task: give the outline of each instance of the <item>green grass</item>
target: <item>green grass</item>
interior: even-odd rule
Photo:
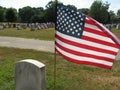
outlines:
[[[54,28],[44,29],[40,30],[30,31],[30,28],[29,28],[22,30],[18,30],[15,28],[6,28],[8,29],[0,30],[0,36],[5,36],[16,37],[27,38],[31,38],[43,40],[52,40],[53,42],[54,39],[54,35],[55,37],[54,32],[55,32]],[[114,27],[112,30],[112,32],[120,38],[120,30],[116,30]]]
[[[114,28],[113,27],[112,32],[120,38],[120,30],[118,30]]]
[[[30,28],[29,28],[22,30],[17,30],[17,28],[6,28],[8,29],[0,30],[0,36],[4,36],[17,37],[27,38],[31,38],[43,40],[54,40],[54,28],[44,29],[40,30],[30,31]]]
[[[115,61],[112,70],[107,70],[95,67],[83,65],[80,65],[69,62],[63,59],[61,56],[57,55],[57,79],[56,86],[57,90],[119,90],[120,88],[120,61]],[[54,73],[53,75],[54,69],[54,54],[50,53],[43,52],[31,50],[20,49],[10,48],[0,47],[0,90],[14,90],[15,83],[14,80],[14,64],[18,61],[25,59],[34,59],[39,61],[45,64],[46,66],[46,90],[53,90],[54,84],[54,78],[53,80]],[[46,40],[53,40],[54,38],[54,28],[43,30],[30,31],[28,27],[26,30],[18,30],[14,28],[12,28],[10,29],[0,30],[0,36],[23,37],[21,38],[32,38]],[[120,36],[120,30],[113,29],[112,32],[114,32],[119,38]]]
[[[119,90],[120,88],[120,61],[115,61],[112,70],[107,70],[95,67],[88,66],[84,65],[80,65],[69,62],[63,59],[61,56],[57,55],[57,74],[56,78],[57,78],[56,86],[57,90]],[[45,64],[46,66],[46,85],[47,89],[45,90],[53,90],[54,84],[53,74],[54,70],[54,54],[50,53],[42,52],[38,51],[21,49],[9,48],[0,47],[0,90],[14,90],[14,83],[15,85],[14,78],[14,64],[18,61],[25,59],[34,59],[39,61]]]

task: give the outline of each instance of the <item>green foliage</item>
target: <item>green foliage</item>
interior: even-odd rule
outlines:
[[[25,7],[21,9],[19,9],[19,17],[20,17],[22,22],[29,23],[31,22],[31,17],[35,15],[35,11],[29,6],[28,6],[26,7]]]
[[[55,18],[56,20],[55,16],[56,18],[55,13],[56,15],[55,10],[55,2],[51,1],[46,5],[46,9],[44,14],[45,16],[46,21],[51,22],[55,22]]]
[[[94,1],[90,8],[89,15],[98,21],[104,24],[109,23],[110,19],[109,12],[108,14],[109,5],[106,1],[106,3],[102,3],[102,1],[97,0],[95,1]]]
[[[87,8],[81,8],[83,9],[78,9],[78,10],[86,15],[90,14],[89,13],[89,9]]]
[[[120,22],[120,8],[117,12],[117,18],[119,24]]]
[[[41,23],[45,22],[44,11],[45,10],[41,7],[37,8],[32,8],[35,12],[35,13],[31,18],[31,22],[36,23],[36,22]]]
[[[3,8],[0,8],[0,22],[3,22],[4,20],[4,12]]]
[[[6,11],[6,15],[5,16],[7,20],[7,22],[15,22],[17,19],[17,13],[16,9],[12,8],[8,8]]]
[[[25,6],[27,7],[20,8],[19,11],[19,15],[21,22],[24,22],[28,23],[33,22],[40,22],[41,18],[41,15],[43,15],[44,9],[42,7],[34,8],[33,8],[29,6]],[[43,21],[43,20],[42,19],[42,21]]]
[[[119,19],[118,19],[117,15],[115,15],[114,11],[109,11],[110,19],[110,23],[119,23]]]
[[[117,14],[120,18],[120,8],[117,12]]]
[[[55,5],[55,1],[51,1],[47,3],[49,4],[46,5],[46,9],[44,13],[44,16],[46,20],[46,22],[55,22],[56,20],[56,14]],[[60,2],[58,2],[58,4],[63,4]],[[75,6],[70,5],[73,7]]]
[[[21,22],[26,23],[41,22],[39,23],[44,22],[55,22],[55,16],[56,18],[55,13],[56,15],[55,8],[55,1],[49,1],[51,2],[47,2],[49,3],[47,4],[45,9],[42,7],[33,7],[27,6],[19,9],[17,13],[17,10],[13,8],[12,8],[11,12],[9,9],[11,8],[4,8],[0,6],[0,22],[6,21],[9,22]],[[104,24],[109,23],[119,23],[120,21],[120,10],[117,11],[117,13],[112,12],[110,11],[111,12],[108,11],[110,4],[107,2],[103,3],[102,0],[95,0],[91,6],[90,8],[81,8],[79,9],[78,10],[87,15],[89,15],[98,21]],[[75,9],[77,9],[74,5],[66,5]],[[64,3],[58,2],[59,4],[63,4]]]
[[[41,20],[40,15],[33,15],[31,18],[31,22],[35,23],[38,22],[38,24]]]
[[[73,5],[66,5],[69,7],[76,10],[78,9]]]

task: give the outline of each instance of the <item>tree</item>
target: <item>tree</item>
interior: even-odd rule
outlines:
[[[117,17],[116,15],[118,23],[120,23],[120,8],[117,12]]]
[[[113,12],[115,11],[109,11],[110,19],[110,23],[117,23],[118,21],[118,19],[115,13]]]
[[[4,8],[0,6],[0,22],[6,21],[5,20],[5,8]]]
[[[43,7],[39,7],[37,8],[32,8],[35,12],[36,15],[40,15],[43,14],[44,10],[44,8]]]
[[[86,15],[88,15],[89,11],[89,9],[87,8],[81,8],[83,9],[79,9],[77,10],[85,14]]]
[[[39,15],[35,15],[31,17],[31,22],[34,23],[38,22],[39,20]]]
[[[8,8],[6,11],[6,15],[5,16],[7,21],[10,22],[15,22],[17,19],[17,10],[13,8]]]
[[[51,1],[46,5],[46,9],[44,15],[46,19],[46,22],[55,22],[56,17],[55,6],[55,1]],[[63,4],[59,2],[57,2],[60,4]]]
[[[76,10],[78,9],[73,5],[66,5],[69,7]]]
[[[25,7],[21,8],[23,9],[19,9],[19,16],[21,20],[21,22],[28,23],[32,22],[31,21],[32,16],[36,15],[35,14],[35,13],[34,9],[29,6]]]
[[[55,22],[55,2],[51,1],[46,5],[46,9],[44,14],[47,22]]]
[[[120,8],[117,12],[117,15],[120,16]]]
[[[117,12],[117,16],[120,20],[120,8]]]
[[[91,17],[104,24],[109,23],[110,19],[109,12],[108,13],[109,5],[111,5],[107,2],[105,3],[101,2],[103,1],[98,0],[94,1],[90,8],[89,14]]]
[[[34,12],[35,10],[35,16],[34,14],[31,18],[31,22],[37,23],[36,22],[40,23],[45,22],[44,13],[44,9],[41,7],[37,7],[39,8],[33,8]]]

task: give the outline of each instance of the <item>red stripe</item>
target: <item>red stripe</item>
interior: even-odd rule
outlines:
[[[104,33],[104,32],[92,29],[93,28],[84,27],[84,31],[85,31],[95,34],[100,35],[106,37],[108,37],[107,34]]]
[[[113,67],[111,66],[105,65],[97,63],[89,62],[82,60],[84,61],[75,60],[77,59],[70,58],[66,56],[57,50],[57,52],[67,60],[78,64],[83,64],[95,66],[103,68],[110,69]]]
[[[65,51],[66,52],[79,56],[87,57],[101,60],[106,61],[113,62],[114,60],[113,59],[101,56],[97,56],[92,54],[88,54],[76,51],[68,49],[68,48],[62,46],[56,42],[56,46]]]
[[[117,45],[112,43],[101,40],[97,39],[87,36],[82,36],[82,39],[85,40],[92,42],[96,42],[96,43],[105,45],[116,48],[119,47]]]
[[[106,33],[108,37],[109,37],[115,42],[118,47],[119,49],[120,47],[120,42],[118,38],[112,33],[108,30],[108,31],[103,28],[103,27],[99,25],[100,24],[96,22],[98,21],[96,21],[90,17],[88,17],[89,19],[88,21],[87,18],[85,22],[96,26],[105,33]]]
[[[108,42],[100,40],[93,38],[89,37],[86,35],[87,36],[82,36],[82,40],[84,37],[84,39],[89,41],[90,40],[93,42],[100,43],[101,45],[101,43],[105,45],[107,45],[113,47],[118,48],[118,45]],[[106,37],[110,37],[108,36],[106,35],[108,34],[106,34],[103,32],[102,32],[88,28],[85,27],[84,30],[85,31],[95,34],[100,35]],[[110,39],[111,39],[112,38],[110,38]]]
[[[59,36],[59,35],[56,34],[56,38],[57,38],[61,41],[74,46],[88,49],[89,50],[93,50],[98,52],[102,52],[114,55],[118,54],[117,53],[111,50],[107,50],[100,48],[95,47],[86,45],[85,44],[81,44],[74,41],[72,41],[65,39],[64,38]]]
[[[91,21],[91,19],[87,17],[88,19],[85,20],[85,23],[90,24],[96,26],[96,25],[95,21],[94,23],[92,19]]]

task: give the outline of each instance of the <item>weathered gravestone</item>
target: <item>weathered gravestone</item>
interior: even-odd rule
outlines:
[[[120,24],[117,24],[116,29],[120,29]]]
[[[106,24],[108,25],[105,25],[107,29],[111,31],[111,24]]]
[[[45,66],[44,64],[39,62],[35,60],[29,59],[25,59],[27,60],[23,60],[21,61],[16,63],[15,66],[15,90],[46,90],[45,85],[46,87],[45,82]]]
[[[35,25],[33,24],[30,25],[30,30],[33,31],[35,31]]]
[[[4,28],[4,26],[2,25],[0,25],[0,30],[3,30]]]
[[[17,30],[22,30],[22,29],[21,25],[18,25],[17,28]]]
[[[37,30],[41,30],[42,29],[40,25],[37,25]]]
[[[120,49],[119,52],[118,52],[116,57],[115,60],[120,60]]]

